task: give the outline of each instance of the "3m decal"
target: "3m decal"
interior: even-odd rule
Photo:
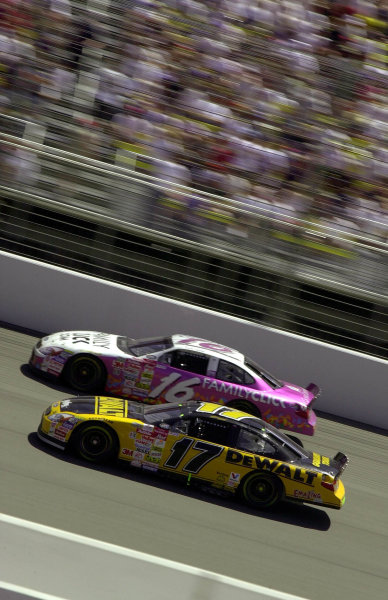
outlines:
[[[193,387],[201,382],[201,378],[196,377],[177,382],[183,376],[173,372],[167,376],[163,377],[160,382],[148,395],[149,398],[156,398],[160,395],[171,385],[173,386],[164,394],[165,401],[169,402],[184,401],[189,400],[193,397],[195,392]]]
[[[233,464],[240,464],[243,466],[273,472],[283,477],[309,485],[313,485],[314,480],[318,475],[316,472],[300,468],[294,467],[273,459],[264,458],[259,456],[253,456],[229,449],[226,455],[226,462]]]
[[[190,448],[200,451],[197,455],[188,461],[182,468],[183,471],[190,473],[197,473],[209,462],[221,454],[223,447],[198,440],[194,442],[191,438],[183,438],[175,442],[171,449],[171,453],[167,460],[165,461],[164,466],[170,468],[177,468]]]

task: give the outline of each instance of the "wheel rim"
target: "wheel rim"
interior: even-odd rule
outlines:
[[[247,500],[257,505],[261,504],[264,505],[269,505],[273,503],[277,500],[278,494],[277,490],[273,483],[269,480],[261,478],[256,478],[246,483],[247,485],[245,491]]]
[[[102,455],[110,449],[111,441],[109,437],[105,431],[93,429],[94,430],[87,431],[82,435],[81,444],[81,449],[83,453],[89,456],[93,457],[97,457]]]
[[[73,363],[71,373],[73,382],[79,387],[83,387],[88,386],[94,383],[98,380],[100,370],[97,365],[94,361],[82,359],[84,360],[77,362]]]

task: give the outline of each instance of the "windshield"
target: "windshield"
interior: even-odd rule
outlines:
[[[274,389],[283,387],[283,381],[279,380],[274,376],[256,363],[253,360],[245,358],[245,365],[258,375],[267,383]]]
[[[137,357],[168,349],[173,347],[171,337],[157,338],[150,338],[135,340],[120,335],[117,340],[117,347],[123,352],[131,354]]]

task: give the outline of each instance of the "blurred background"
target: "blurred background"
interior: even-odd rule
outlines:
[[[77,0],[2,0],[0,7],[0,249],[61,266],[378,356],[388,357],[388,0]]]

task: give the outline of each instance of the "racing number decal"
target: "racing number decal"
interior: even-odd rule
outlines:
[[[172,386],[166,393],[164,397],[167,402],[185,401],[191,399],[194,395],[194,386],[200,384],[201,380],[198,376],[193,378],[181,381]],[[182,377],[179,373],[170,373],[169,375],[162,378],[160,382],[148,395],[149,398],[156,398],[169,386]]]
[[[224,447],[197,440],[196,442],[190,438],[183,438],[174,443],[171,449],[171,454],[162,466],[170,468],[177,468],[188,451],[191,447],[195,450],[199,450],[199,454],[188,461],[182,468],[183,471],[190,473],[197,473],[209,462],[220,455]]]

